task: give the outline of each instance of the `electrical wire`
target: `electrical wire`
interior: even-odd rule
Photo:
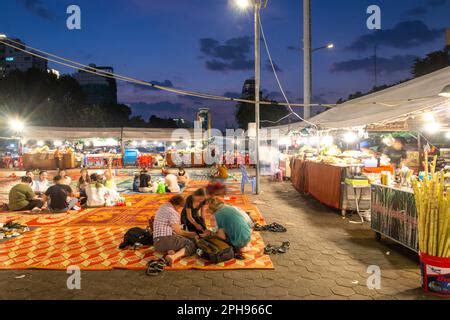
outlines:
[[[21,48],[24,44],[8,38],[7,41],[0,40],[0,43],[33,56],[46,60],[74,69],[101,76],[118,80],[137,84],[173,93],[201,98],[205,99],[225,101],[230,101],[254,104],[256,101],[238,98],[232,98],[204,93],[172,88],[163,86],[114,73],[107,72],[69,59],[64,58],[54,54],[25,45],[36,52]],[[280,103],[276,102],[260,101],[260,104],[265,105],[295,107],[303,107],[305,104],[293,103]],[[430,97],[421,97],[412,99],[400,100],[394,101],[400,103],[395,105],[389,105],[388,103],[393,101],[383,102],[375,102],[372,104],[383,104],[394,107],[399,105],[404,102],[419,101]],[[339,105],[337,104],[310,104],[310,106],[314,106],[331,108]],[[40,52],[60,60],[60,61],[35,53]],[[355,105],[367,105],[367,103],[355,103]],[[16,46],[10,43],[14,43],[20,45],[21,47]]]
[[[305,122],[317,128],[316,124],[313,123],[307,120],[306,120],[300,116],[293,110],[289,101],[282,86],[272,58],[267,41],[262,23],[262,21],[260,17],[259,19],[259,23],[261,31],[261,33],[264,43],[267,55],[275,78],[281,92],[284,98],[291,113],[304,122]],[[276,122],[281,122],[284,118],[281,119]]]
[[[164,91],[206,99],[215,100],[241,102],[251,104],[255,104],[256,101],[238,98],[232,98],[196,92],[172,88],[158,85],[144,81],[108,72],[67,59],[52,54],[48,54],[61,60],[72,63],[72,64],[67,63],[43,56],[34,52],[24,49],[1,40],[0,43],[39,58],[47,60],[70,68],[97,75],[122,81],[129,82],[158,89]],[[281,106],[287,106],[287,103],[282,103],[265,101],[261,101],[260,104],[264,105]],[[325,106],[332,107],[336,105],[313,104],[316,106]],[[301,107],[304,104],[290,104],[292,105]],[[33,49],[36,51],[45,52],[41,50]],[[78,66],[71,65],[73,64],[78,65]],[[22,47],[23,44],[19,43]],[[12,41],[9,38],[8,41]]]

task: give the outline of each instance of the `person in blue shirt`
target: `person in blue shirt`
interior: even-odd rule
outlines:
[[[251,239],[252,230],[251,221],[242,210],[233,206],[227,205],[218,197],[214,197],[208,201],[208,209],[214,216],[217,227],[216,236],[227,241],[239,252],[243,252],[243,248],[247,246]]]

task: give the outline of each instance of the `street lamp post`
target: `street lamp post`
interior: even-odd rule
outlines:
[[[311,47],[311,0],[303,0],[303,14],[304,18],[303,23],[303,31],[304,35],[303,39],[304,61],[304,119],[309,119],[311,115],[311,106],[310,108],[311,101],[311,97],[312,89],[311,91],[312,75],[311,70],[312,66],[311,57],[312,52]]]
[[[261,68],[260,59],[260,30],[259,23],[260,19],[261,1],[259,0],[255,0],[254,7],[254,30],[255,64],[255,112],[256,134],[256,144],[255,148],[256,156],[256,186],[255,190],[256,194],[260,194],[260,156],[259,152],[260,146],[260,79],[260,66]]]
[[[261,78],[260,45],[260,11],[262,7],[264,1],[264,6],[266,6],[268,0],[234,0],[236,5],[240,8],[243,9],[253,6],[254,12],[254,45],[255,53],[254,51],[255,63],[255,130],[256,142],[255,148],[256,158],[256,186],[255,190],[256,194],[260,194],[260,156],[259,152],[260,146],[260,84]]]

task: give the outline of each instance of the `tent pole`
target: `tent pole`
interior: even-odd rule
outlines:
[[[121,160],[122,166],[122,170],[124,166],[125,145],[123,138],[123,135],[124,129],[125,128],[121,127],[121,139],[120,137],[121,145],[122,161]]]
[[[422,145],[421,140],[421,133],[419,132],[417,132],[417,141],[418,145],[419,159],[419,166],[418,171],[420,172],[422,168],[422,155],[421,150],[422,148],[421,143]]]

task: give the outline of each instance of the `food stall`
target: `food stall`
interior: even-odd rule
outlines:
[[[124,166],[145,167],[163,166],[165,155],[168,149],[174,149],[172,145],[178,146],[180,141],[190,141],[189,136],[194,137],[197,133],[201,138],[203,131],[198,132],[193,129],[143,128],[70,128],[48,127],[27,127],[23,132],[23,142],[29,150],[23,155],[24,167],[31,169],[47,169],[84,167],[95,168],[105,168],[111,160],[113,168],[120,168]],[[126,150],[135,151],[134,160],[130,161],[130,153]],[[198,153],[192,156],[198,164]],[[56,149],[60,154],[55,158]]]
[[[71,169],[76,167],[75,151],[71,148],[63,148],[57,147],[53,150],[46,146],[41,147],[37,147],[22,155],[24,169],[28,170],[35,169],[46,170],[67,169]]]
[[[370,194],[369,181],[368,177],[362,174],[365,167],[365,163],[369,165],[368,161],[372,157],[361,152],[348,151],[342,152],[334,145],[320,149],[316,149],[305,146],[294,156],[291,162],[291,180],[293,185],[299,192],[308,194],[312,196],[321,203],[330,207],[341,210],[343,217],[349,211],[355,210],[359,213],[369,210],[370,206]]]

